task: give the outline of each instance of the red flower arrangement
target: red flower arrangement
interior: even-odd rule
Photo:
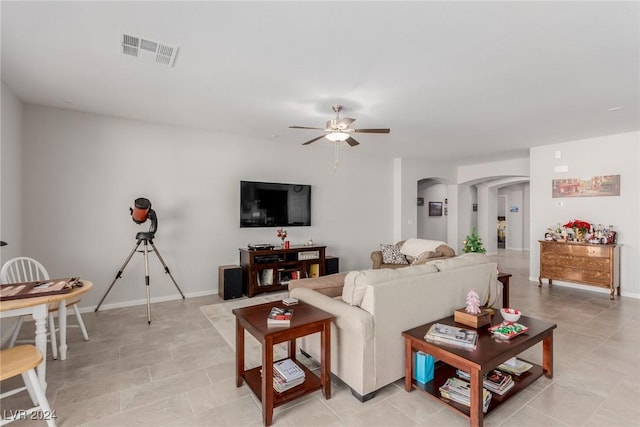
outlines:
[[[278,236],[281,240],[283,244],[287,236],[287,230],[281,227],[276,230],[277,238]]]
[[[591,224],[585,221],[581,220],[573,220],[563,225],[563,227],[568,228],[576,229],[579,230],[585,234],[588,232],[591,227]]]

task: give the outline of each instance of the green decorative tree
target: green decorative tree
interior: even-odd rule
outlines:
[[[463,242],[463,249],[462,247],[463,252],[468,253],[472,252],[479,253],[486,253],[486,249],[483,246],[482,240],[478,235],[474,226],[470,236],[469,234]]]

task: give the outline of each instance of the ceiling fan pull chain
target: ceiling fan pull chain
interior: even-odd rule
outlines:
[[[339,143],[336,142],[334,143],[335,157],[334,172],[338,172],[337,171],[339,164],[339,154],[338,149]]]

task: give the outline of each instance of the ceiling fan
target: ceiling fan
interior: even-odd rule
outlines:
[[[356,120],[352,118],[340,118],[340,111],[343,109],[342,105],[333,105],[332,109],[336,114],[336,118],[327,121],[325,128],[310,127],[302,126],[291,126],[288,128],[297,129],[302,129],[321,130],[328,133],[303,143],[302,145],[308,145],[324,137],[333,142],[345,142],[351,146],[355,146],[359,144],[350,134],[353,133],[389,133],[391,129],[354,129],[349,126]]]

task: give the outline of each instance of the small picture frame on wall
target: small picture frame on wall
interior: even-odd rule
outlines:
[[[443,205],[442,202],[429,202],[429,216],[442,216],[442,209]]]
[[[418,197],[417,200],[417,206],[424,206],[424,198],[422,197]]]

